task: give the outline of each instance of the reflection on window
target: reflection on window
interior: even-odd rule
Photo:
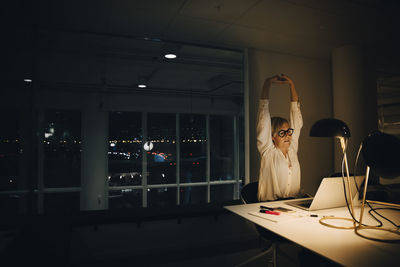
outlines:
[[[234,141],[233,116],[210,116],[210,153],[211,157],[210,162],[210,180],[214,181],[217,180],[230,180],[234,179],[233,171],[234,149]]]
[[[207,187],[205,186],[186,186],[180,188],[180,204],[182,205],[193,204],[197,204],[206,203],[207,201]]]
[[[162,114],[150,113],[147,118],[148,132],[148,139],[150,143],[147,153],[147,158],[148,184],[176,184],[176,114]],[[164,191],[160,191],[160,194],[164,194]]]
[[[210,195],[210,201],[213,203],[218,203],[231,200],[234,199],[234,184],[223,184],[219,185],[213,185],[211,186]]]
[[[142,190],[128,189],[122,189],[120,190],[110,190],[109,193],[109,209],[118,209],[129,208],[142,207]]]
[[[46,187],[71,187],[80,186],[81,164],[81,115],[79,111],[53,110],[49,110],[45,112],[44,125],[44,137],[43,141],[44,149],[44,183]]]
[[[147,190],[148,202],[148,206],[151,207],[158,207],[175,206],[176,204],[177,188],[175,187],[163,187],[161,188],[152,188]]]
[[[206,128],[206,115],[182,114],[180,118],[180,183],[205,182],[206,180],[206,159],[207,151]]]
[[[142,184],[142,125],[141,113],[127,112],[111,112],[109,115],[109,129],[108,152],[109,186],[117,186],[140,185]]]
[[[35,204],[35,199],[34,199],[29,195],[25,193],[12,193],[8,194],[0,195],[0,207],[1,215],[5,217],[19,214],[23,214],[28,212],[28,208],[27,203],[31,203],[28,201],[30,201]]]
[[[20,181],[19,172],[18,166],[20,158],[20,141],[18,129],[18,114],[16,111],[6,110],[0,110],[0,122],[1,120],[0,134],[0,191],[14,190],[19,189],[24,186],[18,185],[23,181]]]

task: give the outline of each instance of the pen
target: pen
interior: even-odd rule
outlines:
[[[273,211],[274,209],[270,207],[262,206],[261,204],[260,209],[261,209]]]
[[[266,210],[262,209],[258,212],[262,213],[276,215],[280,215],[280,212],[270,210]]]

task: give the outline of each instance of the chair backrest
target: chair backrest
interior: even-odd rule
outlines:
[[[256,182],[251,182],[247,184],[242,188],[241,193],[241,197],[242,201],[246,204],[259,202],[258,197],[258,181]]]

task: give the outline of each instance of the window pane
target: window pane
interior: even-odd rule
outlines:
[[[150,145],[147,152],[148,184],[176,184],[176,114],[162,114],[150,113],[147,120],[148,130],[148,139],[152,144],[152,150]]]
[[[28,212],[28,208],[27,204],[30,200],[34,203],[35,203],[33,198],[32,197],[32,196],[27,193],[17,193],[13,194],[5,194],[0,195],[0,209],[2,216],[18,215],[23,214],[27,214]]]
[[[181,159],[180,174],[180,183],[201,182],[206,181],[206,159],[207,151],[206,128],[206,115],[182,114],[180,117],[180,147],[181,151],[180,155]]]
[[[180,203],[181,205],[192,204],[206,203],[207,197],[207,187],[205,186],[190,186],[186,187],[181,187],[180,190]]]
[[[44,198],[44,212],[47,213],[58,213],[62,212],[63,214],[71,212],[75,212],[80,210],[80,193],[78,192],[68,192],[66,193],[45,193]]]
[[[158,207],[175,206],[176,204],[176,192],[177,188],[175,187],[165,187],[163,188],[156,188],[148,189],[147,196],[148,194],[148,206],[151,207]]]
[[[9,110],[1,110],[0,115],[1,126],[0,131],[0,191],[14,190],[23,188],[26,186],[21,185],[20,176],[19,170],[20,150],[20,141],[18,129],[18,112]]]
[[[210,163],[210,180],[214,181],[217,180],[230,180],[234,179],[233,171],[234,149],[234,137],[233,120],[233,116],[218,116],[214,115],[210,117],[210,152],[211,156]]]
[[[127,112],[110,112],[109,117],[109,139],[108,158],[109,180],[109,186],[142,185],[142,125],[141,113]]]
[[[142,207],[142,190],[128,189],[123,189],[121,190],[110,190],[109,193],[109,209],[116,209],[127,208]]]
[[[50,110],[45,112],[44,125],[44,181],[45,187],[71,187],[80,186],[81,160],[81,116],[80,111]]]
[[[234,185],[232,184],[224,184],[220,185],[212,185],[210,189],[210,201],[213,202],[221,202],[228,201],[234,199]]]

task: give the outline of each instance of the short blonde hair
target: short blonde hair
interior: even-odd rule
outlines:
[[[289,126],[290,128],[290,125],[287,119],[280,117],[272,117],[271,120],[271,132],[272,136],[282,127],[284,123],[287,123]]]

